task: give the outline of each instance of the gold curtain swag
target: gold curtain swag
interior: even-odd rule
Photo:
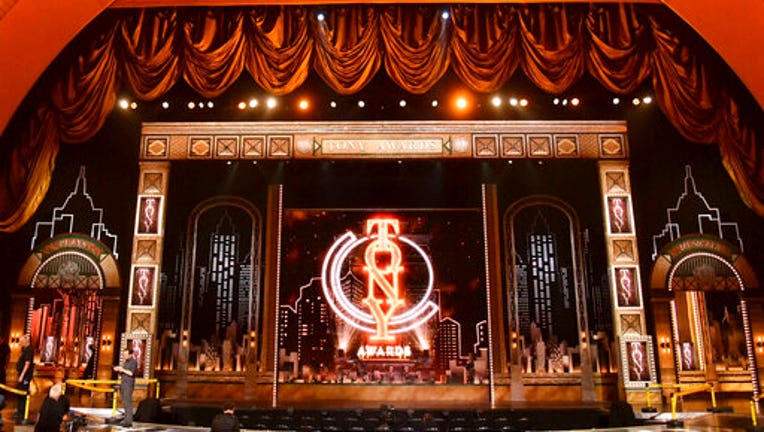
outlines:
[[[338,94],[353,94],[364,88],[382,67],[395,84],[416,95],[428,91],[450,68],[472,91],[484,93],[500,89],[520,68],[536,86],[549,93],[562,93],[588,72],[612,93],[627,94],[651,77],[657,103],[677,130],[692,142],[719,145],[723,162],[745,203],[764,218],[764,146],[760,145],[752,123],[739,113],[739,107],[709,61],[705,61],[656,14],[661,11],[641,4],[563,5],[458,4],[450,6],[450,18],[443,19],[438,5],[363,4],[322,7],[325,19],[318,21],[314,6],[265,6],[246,8],[188,8],[109,11],[96,19],[97,29],[53,85],[16,137],[4,136],[6,161],[0,188],[0,232],[15,232],[29,220],[47,192],[60,142],[82,143],[96,134],[114,107],[118,89],[125,87],[142,100],[155,100],[167,92],[181,79],[202,96],[212,98],[222,94],[246,71],[263,90],[278,95],[288,94],[303,84],[312,71]]]

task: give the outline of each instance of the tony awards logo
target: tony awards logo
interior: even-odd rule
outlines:
[[[325,257],[322,270],[322,287],[329,306],[346,323],[369,334],[368,343],[359,350],[364,356],[385,357],[389,353],[411,352],[403,347],[394,347],[398,335],[413,329],[429,320],[438,310],[437,305],[429,300],[433,287],[433,269],[428,256],[415,242],[400,234],[400,225],[398,219],[386,218],[373,218],[366,221],[366,236],[359,237],[351,232],[346,232],[335,241]],[[406,271],[403,261],[404,253],[400,247],[409,248],[421,256],[427,268],[428,279],[425,292],[414,304],[406,299],[402,275]],[[363,269],[366,274],[366,297],[358,304],[354,304],[343,290],[341,280],[342,266],[355,250],[363,250]]]

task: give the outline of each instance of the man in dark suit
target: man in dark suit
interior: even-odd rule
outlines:
[[[135,381],[135,373],[137,369],[137,362],[133,355],[132,349],[129,348],[124,351],[124,359],[123,364],[113,367],[113,370],[119,373],[121,379],[120,390],[125,416],[120,425],[124,427],[132,427],[133,416],[132,399]]]
[[[215,416],[212,422],[211,428],[211,432],[239,432],[240,428],[240,424],[238,419],[234,413],[234,405],[231,403],[227,403],[224,407],[223,413]]]

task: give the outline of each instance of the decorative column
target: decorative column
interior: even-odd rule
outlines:
[[[496,184],[483,184],[482,189],[482,197],[484,224],[485,257],[486,261],[487,303],[487,312],[490,354],[489,364],[490,382],[489,400],[491,407],[495,409],[496,401],[500,396],[496,394],[496,383],[506,385],[510,378],[505,371],[508,363],[505,332],[502,323],[505,314],[504,310],[505,298],[500,272],[501,267],[500,250],[500,219],[498,209],[498,196]],[[522,386],[521,382],[511,382],[511,389],[515,391],[515,386]]]
[[[639,267],[639,261],[628,162],[624,160],[616,161],[599,161],[599,168],[605,228],[605,235],[615,338],[618,344],[617,349],[621,382],[628,401],[642,397],[640,402],[644,403],[644,389],[646,384],[656,381],[652,339],[646,332],[645,316]]]
[[[145,340],[147,376],[152,376],[155,356],[150,347],[157,331],[159,304],[159,279],[162,261],[165,214],[168,180],[170,168],[170,162],[143,162],[138,163],[140,171],[136,207],[136,212],[128,290],[126,325],[127,338],[121,342],[139,339],[139,335],[146,335]]]

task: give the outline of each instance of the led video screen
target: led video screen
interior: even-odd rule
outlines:
[[[479,208],[461,209],[410,209],[388,210],[346,209],[285,209],[283,213],[279,294],[278,380],[282,383],[455,384],[479,384],[488,382],[488,344],[483,215]]]

